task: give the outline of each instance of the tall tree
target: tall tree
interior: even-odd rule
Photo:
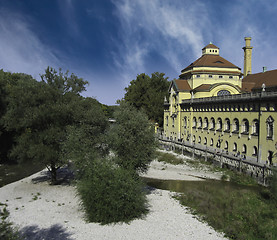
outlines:
[[[19,79],[15,85],[11,85],[8,89],[8,109],[3,119],[5,124],[6,129],[17,131],[16,143],[11,152],[11,156],[21,161],[28,160],[42,161],[51,173],[51,179],[52,185],[56,183],[57,178],[56,174],[58,169],[64,164],[64,159],[62,155],[61,147],[63,142],[66,138],[66,127],[73,124],[75,119],[74,115],[81,99],[80,92],[84,90],[87,82],[73,74],[69,76],[67,71],[64,75],[61,70],[58,72],[52,68],[48,67],[45,72],[41,77],[43,81],[39,82],[33,79]]]
[[[167,81],[168,79],[164,73],[154,72],[150,77],[144,73],[137,76],[136,80],[132,80],[127,88],[125,88],[126,94],[125,92],[124,100],[138,109],[144,109],[150,119],[156,122],[161,126],[163,125],[163,109],[164,97],[168,95],[169,82]]]
[[[148,118],[145,113],[136,109],[128,103],[123,102],[114,114],[116,122],[111,128],[109,134],[109,144],[112,150],[115,154],[115,160],[117,164],[124,168],[128,170],[139,172],[145,172],[148,168],[149,164],[152,160],[155,148],[155,140],[153,128],[148,120]]]

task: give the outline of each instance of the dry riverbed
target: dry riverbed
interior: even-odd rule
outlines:
[[[80,200],[76,194],[76,190],[74,186],[67,185],[49,186],[48,182],[43,180],[46,173],[45,170],[31,176],[0,188],[0,203],[7,203],[10,216],[9,220],[19,227],[20,231],[28,235],[28,239],[49,239],[62,240],[79,239],[83,240],[100,239],[166,239],[194,239],[203,239],[208,240],[225,239],[222,234],[218,233],[206,224],[201,222],[176,200],[172,197],[173,193],[163,190],[155,189],[148,194],[149,206],[150,213],[143,219],[137,219],[128,224],[123,223],[107,225],[102,225],[95,223],[86,223],[83,212],[80,207]],[[153,161],[148,172],[145,176],[152,178],[184,180],[202,180],[206,178],[216,179],[220,178],[220,174],[209,172],[207,169],[197,170],[187,165],[174,165]]]

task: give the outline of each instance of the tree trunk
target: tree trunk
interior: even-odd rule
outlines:
[[[51,177],[51,185],[56,185],[57,183],[57,169],[54,163],[52,163],[50,169],[51,167],[50,171]]]

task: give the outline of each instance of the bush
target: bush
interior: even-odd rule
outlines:
[[[143,190],[143,184],[138,179],[136,174],[121,167],[116,166],[107,160],[96,160],[88,168],[86,175],[82,178],[77,186],[79,194],[82,200],[82,205],[85,210],[87,216],[87,220],[91,222],[100,222],[101,224],[105,224],[117,222],[128,222],[147,213],[147,207],[146,194]]]
[[[17,230],[13,228],[11,223],[7,221],[7,219],[9,215],[9,213],[6,207],[6,204],[4,204],[0,203],[0,206],[4,206],[3,209],[0,209],[0,219],[1,217],[0,226],[0,239],[3,240],[16,240],[20,239],[19,234]]]

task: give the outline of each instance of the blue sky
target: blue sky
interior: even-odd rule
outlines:
[[[178,78],[180,71],[201,56],[201,49],[211,42],[220,48],[220,55],[243,69],[243,49],[245,36],[251,36],[253,49],[252,68],[253,73],[262,71],[262,67],[266,66],[268,70],[276,69],[277,61],[277,0],[125,0],[0,0],[0,67],[6,71],[27,73],[39,80],[47,66],[51,66],[57,69],[61,67],[64,71],[68,70],[90,82],[84,95],[94,97],[102,103],[111,105],[124,96],[124,88],[140,73],[164,72],[169,79]]]

